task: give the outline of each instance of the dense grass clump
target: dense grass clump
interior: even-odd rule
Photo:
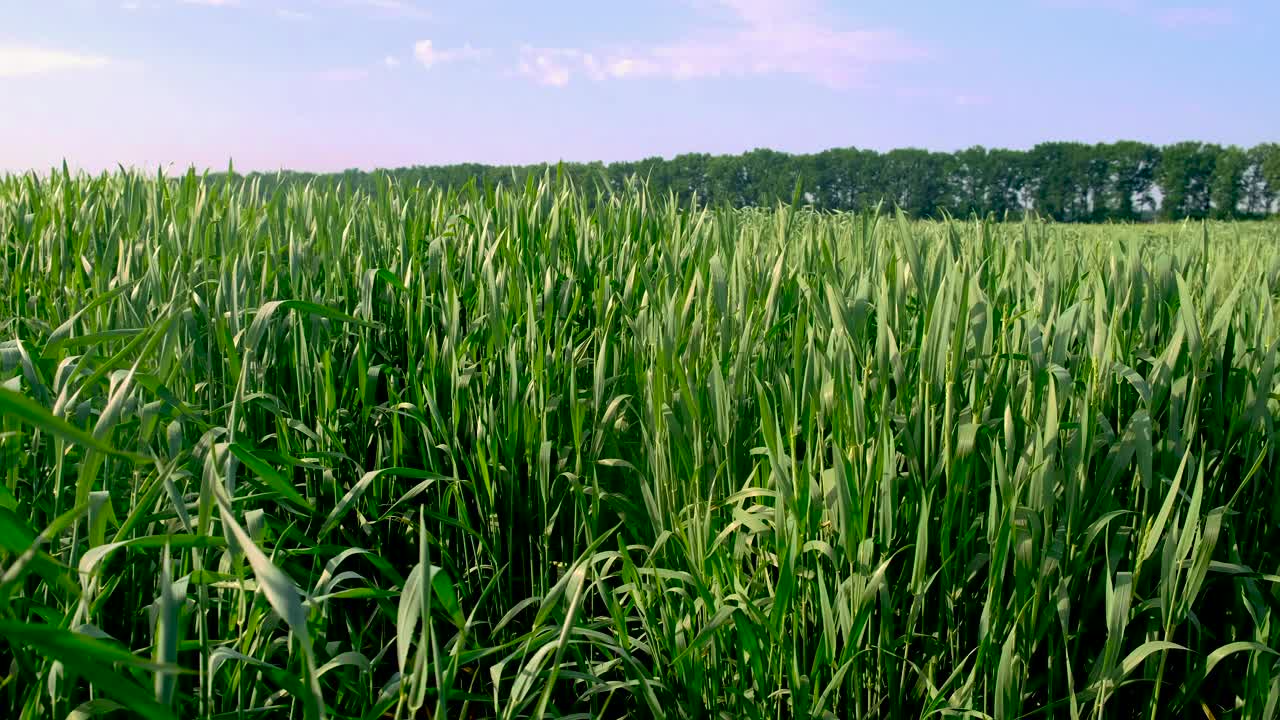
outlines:
[[[914,222],[891,216],[683,208],[638,186],[618,196],[592,196],[549,181],[515,190],[444,192],[392,184],[372,194],[296,186],[265,199],[252,187],[201,180],[54,176],[0,179],[0,717],[41,718],[127,710],[147,718],[616,717],[723,718],[969,717],[1275,717],[1280,706],[1280,487],[1275,483],[1280,229],[1275,224],[1069,227],[1038,223]]]

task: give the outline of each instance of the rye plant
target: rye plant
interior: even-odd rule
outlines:
[[[150,718],[416,718],[1277,717],[1280,696],[1280,486],[1275,482],[1280,228],[1273,223],[1082,226],[966,219],[918,223],[892,213],[823,214],[792,206],[740,211],[679,202],[636,185],[612,195],[555,180],[449,191],[386,182],[374,193],[320,181],[265,191],[246,181],[61,173],[0,178],[0,716],[25,719],[121,714]]]

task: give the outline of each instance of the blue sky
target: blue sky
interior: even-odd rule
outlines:
[[[971,3],[873,0],[651,0],[629,3],[580,0],[446,2],[442,0],[3,0],[0,11],[0,169],[46,168],[63,160],[92,171],[122,165],[218,168],[327,170],[460,162],[523,163],[560,160],[620,160],[691,152],[736,153],[759,147],[802,153],[837,146],[956,149],[976,144],[1022,148],[1049,139],[1096,141],[1130,138],[1162,143],[1186,138],[1245,145],[1280,139],[1280,63],[1273,48],[1280,33],[1280,1],[1034,0]]]

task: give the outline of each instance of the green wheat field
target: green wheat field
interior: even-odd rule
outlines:
[[[1275,718],[1280,711],[1280,501],[1277,454],[1280,223],[1071,226],[1034,221],[912,221],[891,212],[834,215],[787,207],[736,211],[685,205],[636,185],[612,195],[548,178],[522,186],[448,192],[390,183],[372,192],[298,183],[268,194],[245,182],[118,173],[92,177],[60,173],[0,178],[0,717],[11,718],[618,718]]]

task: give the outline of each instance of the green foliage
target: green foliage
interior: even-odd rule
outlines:
[[[543,177],[515,184],[422,188],[381,175],[371,188],[182,177],[30,175],[0,179],[0,442],[0,712],[6,718],[85,717],[126,708],[144,717],[690,717],[1273,717],[1280,702],[1280,492],[1276,446],[1280,231],[1274,223],[1078,226],[821,213],[790,206],[740,210],[691,203],[703,183],[726,183],[751,204],[796,191],[767,173],[781,158],[759,153],[745,178],[718,158],[694,156],[654,194],[641,182],[594,193]],[[882,181],[905,210],[937,212],[940,190],[911,186],[915,174],[963,173],[968,210],[1011,201],[1030,167],[980,148],[958,153],[833,151],[814,157],[815,204],[870,201]],[[1104,169],[1079,145],[1039,153],[1073,163],[1073,175],[1035,192],[1069,220],[1096,216],[1096,202],[1133,216],[1156,162],[1148,147],[1124,146]],[[1178,201],[1202,211],[1227,196],[1236,171],[1215,169],[1217,180]]]
[[[413,167],[367,173],[356,170],[321,176],[292,172],[241,177],[268,194],[281,187],[312,184],[378,193],[388,181],[458,190],[474,185],[485,188],[501,184],[520,190],[550,171],[582,188],[596,188],[610,194],[626,193],[638,175],[656,195],[672,195],[685,205],[695,200],[708,206],[763,207],[792,202],[797,185],[804,204],[820,210],[855,212],[897,206],[914,218],[970,217],[1019,218],[1029,213],[1063,222],[1133,221],[1161,216],[1166,219],[1263,217],[1280,210],[1280,156],[1275,145],[1260,145],[1247,151],[1197,143],[1182,143],[1163,148],[1132,141],[1090,145],[1071,142],[1046,142],[1024,151],[975,147],[951,153],[902,148],[885,153],[849,148],[798,156],[759,148],[738,156],[691,154],[629,162],[494,167],[471,164],[437,167]]]
[[[1212,176],[1210,192],[1214,216],[1220,219],[1231,219],[1241,214],[1242,209],[1241,205],[1245,195],[1246,174],[1249,170],[1249,158],[1245,151],[1235,146],[1231,146],[1223,149],[1216,159]]]
[[[1164,196],[1160,213],[1167,219],[1178,219],[1182,218],[1201,219],[1211,216],[1215,169],[1222,151],[1219,146],[1196,142],[1182,142],[1163,149],[1158,175],[1159,183]]]

